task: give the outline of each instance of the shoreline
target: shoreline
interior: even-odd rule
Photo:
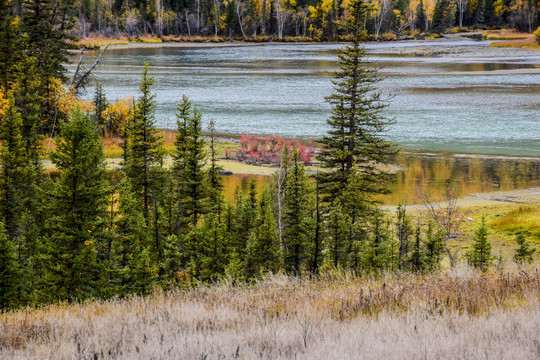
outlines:
[[[413,40],[409,39],[388,41],[370,41],[363,43],[370,54],[390,54],[402,56],[414,56],[446,58],[485,57],[503,57],[512,56],[525,57],[538,56],[540,50],[527,48],[489,46],[504,40],[477,40],[470,38],[468,33],[456,34],[445,34],[442,38],[432,39],[421,39]],[[107,50],[124,50],[169,48],[186,49],[240,47],[275,46],[302,45],[300,46],[343,45],[347,42],[333,41],[318,42],[300,41],[265,41],[257,42],[231,40],[218,42],[207,41],[203,42],[188,41],[182,42],[171,41],[159,42],[132,42],[125,44],[110,44]],[[94,48],[89,48],[85,51],[92,51],[96,52],[104,49],[107,44],[100,44]],[[457,41],[468,41],[471,43],[457,46],[450,44]],[[429,44],[431,48],[425,48],[424,44]],[[80,50],[75,50],[74,54]]]

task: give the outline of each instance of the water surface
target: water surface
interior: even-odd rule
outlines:
[[[217,131],[225,133],[248,133],[271,134],[305,138],[322,136],[328,129],[326,122],[331,110],[324,98],[332,92],[331,72],[336,70],[336,57],[340,44],[266,44],[258,46],[181,48],[171,47],[115,50],[106,52],[95,74],[96,79],[103,83],[108,98],[112,100],[129,95],[136,95],[144,60],[148,61],[152,67],[150,73],[157,81],[153,89],[157,96],[157,122],[161,128],[175,128],[175,107],[184,93],[202,110],[205,121],[215,119]],[[379,85],[385,95],[392,96],[386,115],[397,120],[386,135],[406,149],[454,152],[540,156],[540,57],[520,56],[489,57],[467,56],[452,58],[437,56],[419,56],[387,54],[388,48],[418,48],[420,53],[426,48],[441,46],[458,49],[467,46],[487,47],[487,43],[471,40],[439,42],[410,42],[367,44],[370,59],[378,63],[385,78]]]

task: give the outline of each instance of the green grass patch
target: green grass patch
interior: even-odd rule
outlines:
[[[513,235],[520,233],[525,233],[539,241],[540,239],[540,206],[521,206],[512,210],[503,216],[496,218],[491,221],[491,225],[494,229]]]

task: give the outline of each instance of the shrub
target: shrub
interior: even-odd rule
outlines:
[[[303,144],[297,139],[288,140],[274,135],[268,136],[264,136],[243,134],[239,139],[240,145],[240,149],[235,151],[232,149],[227,149],[225,153],[226,158],[235,158],[241,161],[252,164],[279,164],[281,161],[281,154],[286,146],[291,154],[295,146],[298,151],[300,161],[307,165],[311,164],[312,157],[314,153],[314,149]]]
[[[540,26],[532,33],[535,35],[535,39],[537,43],[540,43]]]

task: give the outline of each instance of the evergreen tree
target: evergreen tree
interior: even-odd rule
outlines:
[[[447,29],[453,26],[456,11],[456,7],[455,3],[449,0],[438,0],[435,6],[432,22],[431,31],[435,33],[442,33]]]
[[[107,120],[105,116],[105,112],[109,105],[103,88],[101,83],[97,82],[94,97],[95,112],[94,113],[94,121],[96,122],[99,132],[104,137],[107,126]]]
[[[247,247],[247,271],[248,277],[256,276],[266,272],[277,272],[280,267],[280,259],[281,255],[279,249],[277,228],[272,205],[271,195],[269,189],[265,188],[261,195],[254,227],[249,238]]]
[[[416,19],[415,23],[416,27],[422,31],[427,31],[427,27],[426,25],[427,21],[426,19],[426,15],[423,2],[424,1],[420,0],[417,5],[416,10]]]
[[[195,106],[191,115],[190,110],[190,104],[188,99],[184,96],[183,101],[178,107],[179,111],[178,115],[178,133],[175,145],[175,149],[173,171],[178,183],[178,194],[180,210],[181,225],[185,228],[193,227],[197,226],[201,216],[208,211],[208,194],[207,172],[204,168],[206,159],[205,142],[202,136],[202,127],[201,114]]]
[[[407,262],[410,250],[410,242],[409,238],[412,234],[413,230],[410,217],[406,213],[406,208],[401,205],[398,205],[397,212],[397,221],[396,226],[397,234],[399,242],[399,270],[403,269],[406,262]]]
[[[328,170],[320,174],[322,188],[328,199],[337,199],[350,181],[353,167],[357,167],[363,178],[363,192],[368,200],[371,195],[386,192],[386,183],[389,177],[387,172],[380,170],[380,164],[387,163],[389,155],[394,154],[393,145],[381,136],[392,122],[380,115],[385,105],[381,98],[381,92],[375,89],[374,84],[380,80],[377,69],[369,66],[365,59],[366,53],[361,43],[366,40],[366,33],[362,30],[368,6],[363,0],[352,0],[349,5],[350,16],[345,21],[344,28],[350,34],[351,44],[342,49],[338,58],[339,71],[334,75],[335,91],[327,99],[333,106],[332,116],[326,121],[332,129],[321,140],[323,147],[318,157],[322,167]]]
[[[207,175],[208,177],[209,196],[208,198],[211,211],[217,213],[218,222],[221,222],[221,217],[224,199],[222,194],[223,186],[221,172],[224,168],[217,163],[216,137],[215,128],[215,124],[213,120],[211,120],[208,127],[208,133],[210,138],[209,145],[209,150],[210,162]]]
[[[120,184],[118,194],[118,207],[117,214],[114,220],[113,241],[109,254],[108,281],[107,287],[114,289],[113,294],[125,295],[129,293],[142,294],[148,294],[151,290],[157,274],[151,264],[149,247],[149,232],[128,178],[124,178]]]
[[[148,225],[152,200],[150,196],[151,188],[155,182],[154,175],[156,168],[160,167],[163,155],[163,140],[158,131],[155,125],[155,95],[151,94],[150,88],[155,82],[153,78],[148,77],[149,65],[145,61],[143,74],[139,90],[141,94],[135,106],[133,119],[129,126],[129,139],[127,151],[128,155],[124,167],[125,175],[130,178],[135,195],[143,209],[143,215]]]
[[[21,118],[15,107],[13,96],[9,93],[7,107],[5,115],[1,120],[0,134],[0,138],[2,145],[0,152],[0,167],[1,171],[0,184],[0,194],[2,201],[0,201],[0,212],[1,220],[4,224],[6,233],[10,241],[14,242],[19,240],[21,222],[21,218],[23,211],[23,193],[20,186],[24,181],[26,163],[24,153],[24,147],[21,133],[22,123]]]
[[[18,22],[14,15],[12,3],[10,0],[0,0],[0,89],[8,90],[10,86],[9,84],[15,79],[14,68],[19,58],[21,51],[21,47],[20,40],[18,36]]]
[[[75,300],[97,295],[96,284],[97,280],[96,249],[102,249],[103,235],[107,213],[108,191],[105,179],[106,170],[102,142],[98,134],[93,121],[76,109],[73,113],[71,121],[62,125],[62,137],[57,140],[57,150],[51,155],[51,159],[61,173],[49,194],[48,207],[47,232],[49,237],[48,270],[48,291],[53,299],[66,300]]]
[[[224,222],[220,222],[217,212],[213,212],[205,216],[204,223],[201,233],[201,247],[200,256],[202,256],[201,269],[201,276],[202,280],[210,280],[215,279],[225,273],[225,269],[229,262],[229,257],[228,252],[230,242],[229,235],[226,231]]]
[[[468,253],[469,262],[471,265],[484,271],[488,268],[492,261],[491,249],[491,245],[487,238],[488,230],[484,216],[479,227],[475,233],[475,240],[473,244],[473,248]]]
[[[233,251],[235,251],[240,257],[245,259],[248,241],[252,232],[255,228],[255,220],[257,213],[257,200],[256,181],[255,177],[251,177],[249,184],[248,196],[243,195],[240,187],[237,187],[235,195],[235,207],[232,216],[233,221],[229,229],[231,229]]]
[[[411,255],[409,261],[410,269],[415,272],[420,272],[424,270],[425,266],[425,260],[424,249],[422,245],[421,234],[421,228],[419,223],[415,231],[415,239],[414,243],[412,247]]]
[[[19,306],[20,304],[18,297],[20,283],[18,263],[14,244],[9,238],[5,232],[4,225],[0,221],[0,311],[8,310]]]
[[[440,267],[440,263],[442,259],[442,255],[444,250],[445,231],[441,228],[435,234],[433,231],[433,223],[430,221],[428,224],[425,247],[425,255],[426,267],[428,271],[437,271]]]
[[[299,159],[298,151],[295,147],[293,154],[291,165],[286,178],[286,184],[284,220],[284,244],[286,245],[283,250],[284,251],[285,269],[290,272],[293,272],[296,276],[300,276],[301,265],[305,264],[305,259],[311,244],[312,223],[311,218],[312,209],[311,199],[312,193],[304,165]]]
[[[314,222],[313,247],[311,248],[310,265],[311,272],[315,274],[318,273],[322,260],[323,243],[322,240],[322,210],[318,177],[317,175],[315,178],[315,205],[313,218]]]
[[[530,243],[527,239],[525,233],[518,233],[516,237],[516,242],[519,246],[515,251],[513,257],[515,262],[520,265],[525,264],[523,263],[531,264],[533,260],[533,256],[536,251],[536,248],[532,247]]]
[[[326,247],[328,250],[330,265],[336,267],[340,266],[344,268],[347,264],[347,251],[349,248],[348,243],[350,224],[350,219],[347,214],[343,211],[343,207],[339,201],[335,201],[329,210],[328,217],[326,224],[326,239],[327,243]]]
[[[24,56],[15,68],[17,80],[14,84],[13,89],[15,104],[22,120],[22,135],[24,143],[25,154],[27,161],[32,163],[34,167],[39,168],[41,167],[39,159],[39,155],[41,143],[41,138],[39,132],[41,124],[41,109],[43,98],[39,91],[41,82],[37,75],[36,63],[37,61],[35,57],[28,57]]]
[[[54,130],[60,115],[57,110],[55,90],[57,79],[67,81],[65,64],[69,63],[68,53],[70,49],[74,49],[76,37],[70,32],[74,24],[74,3],[66,0],[25,0],[23,6],[21,30],[24,34],[24,49],[29,55],[36,58],[36,70],[40,80],[38,91],[43,101],[41,109],[42,118],[41,131],[50,133]]]

